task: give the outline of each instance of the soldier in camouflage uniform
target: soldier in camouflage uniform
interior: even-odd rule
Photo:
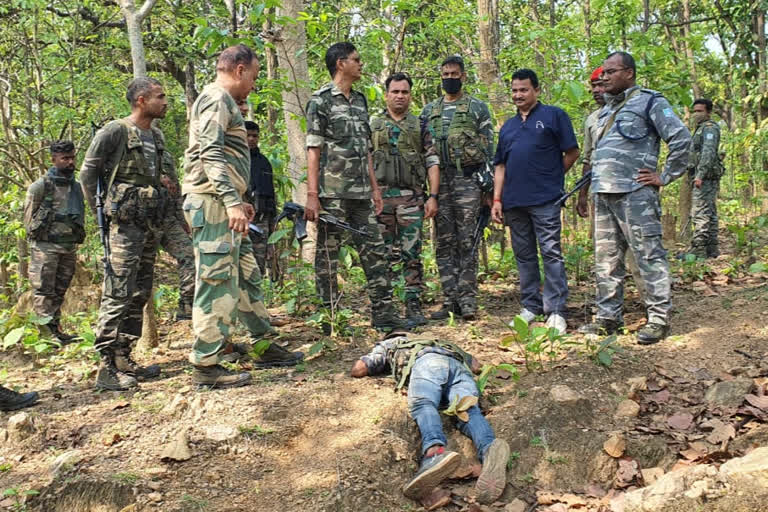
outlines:
[[[253,223],[260,228],[263,234],[251,232],[250,235],[255,257],[263,276],[267,276],[268,267],[267,263],[269,251],[268,239],[274,230],[277,211],[272,166],[268,158],[260,152],[259,145],[260,128],[254,121],[246,121],[246,127],[251,160],[250,171],[250,187],[251,203],[254,207],[255,213]]]
[[[439,162],[428,127],[409,111],[412,81],[405,73],[395,73],[385,80],[387,108],[380,117],[374,117],[371,122],[374,165],[377,182],[382,190],[383,212],[377,217],[382,229],[384,241],[390,252],[390,262],[402,261],[405,284],[405,292],[407,319],[412,325],[424,325],[427,321],[421,310],[420,296],[423,286],[423,272],[421,258],[421,243],[423,218],[433,218],[437,211],[437,199],[439,188]],[[425,205],[424,196],[424,186],[428,179],[430,193]]]
[[[241,44],[224,50],[217,61],[217,80],[205,87],[195,102],[190,113],[189,146],[185,155],[185,175],[182,192],[185,198],[183,210],[192,232],[197,278],[193,308],[193,328],[195,340],[189,359],[194,366],[192,377],[194,383],[217,388],[247,385],[251,380],[251,374],[233,372],[218,364],[226,357],[250,352],[250,347],[244,344],[235,345],[229,341],[238,318],[255,339],[272,331],[260,288],[261,277],[248,234],[248,225],[255,215],[247,196],[250,177],[250,154],[246,138],[245,123],[237,104],[250,94],[259,69],[258,60],[248,47]],[[254,364],[259,368],[294,365],[304,356],[300,353],[290,353],[272,342]]]
[[[716,258],[719,254],[717,200],[720,182],[724,169],[719,157],[720,128],[710,117],[713,105],[709,99],[698,99],[694,101],[692,118],[696,126],[692,139],[691,158],[689,169],[690,176],[693,181],[691,213],[693,232],[691,247],[688,252],[702,258]]]
[[[667,100],[657,92],[640,88],[635,84],[636,70],[633,57],[626,52],[614,52],[603,62],[603,73],[606,90],[606,104],[600,113],[598,125],[598,140],[592,156],[592,191],[595,196],[595,261],[597,284],[597,322],[583,327],[582,332],[615,332],[623,325],[623,284],[625,276],[624,256],[628,246],[632,251],[646,287],[647,324],[636,334],[639,345],[656,343],[668,335],[671,288],[667,252],[663,246],[659,189],[682,175],[687,167],[691,137],[689,131],[675,114]],[[660,175],[656,173],[661,138],[668,143],[669,151],[664,171]]]
[[[155,79],[144,77],[135,79],[129,84],[126,97],[131,105],[131,113],[128,117],[108,123],[97,132],[87,152],[81,171],[82,188],[91,210],[96,212],[97,183],[101,180],[104,199],[104,210],[109,224],[110,267],[105,271],[95,346],[103,361],[97,375],[96,388],[110,390],[124,390],[138,386],[136,381],[157,377],[160,372],[159,366],[140,367],[131,357],[131,352],[142,331],[143,309],[151,294],[155,259],[158,245],[160,228],[165,211],[161,191],[160,179],[164,147],[163,133],[152,125],[153,120],[165,117],[167,101],[162,85]]]
[[[461,91],[466,78],[463,59],[456,55],[445,59],[441,65],[442,86],[445,92],[445,96],[427,105],[421,113],[421,121],[429,126],[436,144],[440,161],[440,183],[438,200],[436,257],[444,299],[443,308],[432,314],[431,319],[446,319],[451,312],[459,314],[467,321],[475,318],[477,306],[477,253],[472,251],[473,234],[481,206],[483,193],[493,191],[493,175],[487,166],[494,153],[494,129],[487,104]],[[482,190],[480,184],[487,184],[488,188]]]
[[[72,141],[58,141],[51,144],[50,149],[53,165],[44,176],[33,183],[27,191],[24,207],[24,225],[30,240],[31,253],[29,275],[33,293],[33,310],[38,316],[50,318],[48,323],[41,327],[41,334],[63,344],[71,343],[75,337],[61,331],[60,325],[61,307],[67,290],[75,272],[77,245],[85,239],[84,220],[84,201],[80,185],[74,177],[75,161],[75,149]]]
[[[332,78],[331,82],[314,92],[307,106],[307,136],[306,141],[308,157],[307,194],[305,218],[310,221],[316,221],[321,210],[368,232],[368,237],[353,235],[351,239],[359,254],[368,283],[368,294],[371,301],[373,327],[386,331],[403,326],[403,321],[395,311],[392,299],[391,275],[386,257],[387,253],[375,216],[383,211],[381,193],[374,174],[367,103],[364,95],[352,89],[352,85],[360,79],[362,66],[359,55],[353,45],[345,42],[332,45],[327,51],[325,57],[326,66]],[[338,303],[337,267],[338,255],[342,240],[342,230],[319,222],[315,259],[316,287],[325,308],[336,308]],[[323,325],[324,332],[330,332],[330,325]]]
[[[161,224],[160,247],[173,257],[177,263],[177,270],[179,277],[179,301],[175,320],[190,320],[192,316],[192,306],[195,284],[195,269],[193,248],[190,236],[190,230],[183,215],[179,181],[174,162],[169,152],[165,151],[163,155],[163,167],[161,181],[166,190],[162,192],[167,195],[166,213]]]

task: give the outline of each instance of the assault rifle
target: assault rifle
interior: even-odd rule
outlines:
[[[592,171],[589,171],[581,177],[570,191],[562,195],[554,204],[558,206],[563,206],[569,197],[591,182]]]
[[[483,205],[481,209],[478,218],[473,235],[473,239],[472,250],[471,254],[475,254],[477,250],[480,241],[483,238],[484,230],[488,225],[490,221],[491,215],[491,209],[487,205]]]
[[[258,235],[263,238],[265,235],[264,231],[257,225],[249,222],[248,226],[250,231]]]
[[[304,207],[294,202],[285,202],[281,211],[274,224],[278,224],[283,218],[287,218],[293,222],[295,235],[296,239],[301,241],[307,237],[306,222],[304,215]],[[330,226],[334,226],[365,237],[371,237],[366,231],[356,228],[332,215],[327,213],[321,213],[318,217],[318,221]]]
[[[104,265],[105,271],[108,275],[114,275],[110,260],[111,256],[111,251],[109,239],[109,221],[106,217],[104,211],[104,200],[105,188],[103,182],[103,176],[98,176],[97,181],[97,185],[95,201],[96,207],[96,216],[100,234],[101,242],[103,246],[104,255],[102,261]]]

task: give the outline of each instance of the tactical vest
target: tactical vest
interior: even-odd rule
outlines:
[[[455,103],[456,108],[447,132],[445,133],[442,119],[444,104],[444,98],[440,98],[432,107],[429,117],[429,122],[440,150],[440,162],[451,162],[461,175],[463,168],[478,167],[487,162],[490,157],[486,152],[488,142],[483,134],[479,133],[476,125],[470,113],[470,108],[472,101],[479,101],[465,94],[460,100]]]
[[[28,235],[31,240],[58,243],[81,243],[85,240],[84,219],[84,202],[81,188],[72,179],[68,193],[64,193],[64,187],[57,187],[53,177],[46,175],[43,179],[43,199],[40,205],[33,215],[31,224],[28,228]],[[71,195],[75,195],[74,202],[78,209],[74,212],[69,212],[69,200]]]
[[[710,119],[700,123],[694,132],[692,139],[691,164],[692,174],[696,174],[695,173],[700,161],[701,151],[703,147],[703,132],[705,127],[718,129],[718,141],[720,134],[720,129],[719,125]],[[704,176],[704,179],[719,179],[725,174],[725,167],[718,153],[717,158],[717,165]]]
[[[162,132],[155,127],[151,127],[156,151],[156,160],[154,174],[148,163],[144,154],[140,131],[134,124],[124,119],[116,120],[125,129],[127,136],[126,145],[114,170],[110,185],[115,181],[130,184],[144,186],[148,185],[158,187],[160,183],[160,176],[163,165],[164,139]]]
[[[423,147],[421,141],[421,126],[418,118],[412,115],[408,115],[400,125],[395,125],[393,121],[380,117],[374,118],[371,123],[374,165],[376,178],[379,183],[387,186],[414,189],[419,191],[423,190],[426,177],[425,160],[423,156]],[[399,130],[396,144],[393,143],[395,129]]]
[[[161,186],[160,177],[163,168],[164,138],[161,131],[155,127],[151,127],[156,151],[154,172],[148,164],[145,156],[139,128],[125,119],[116,120],[125,131],[126,139],[125,147],[121,148],[119,158],[109,180],[105,209],[111,219],[121,222],[139,224],[148,223],[149,227],[158,227],[165,216],[166,195],[165,187]]]
[[[449,352],[446,356],[451,357],[463,363],[466,368],[471,372],[471,368],[472,356],[453,343],[432,338],[419,338],[418,335],[408,335],[388,351],[387,358],[390,362],[392,372],[392,376],[396,384],[395,390],[399,390],[404,387],[420,352],[427,347],[439,347]]]

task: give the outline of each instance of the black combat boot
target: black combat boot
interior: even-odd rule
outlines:
[[[161,372],[159,365],[153,364],[146,367],[141,366],[133,360],[130,354],[131,350],[130,347],[121,347],[115,350],[115,365],[118,370],[128,375],[134,376],[138,380],[142,381],[158,377]]]
[[[391,304],[387,306],[378,308],[373,307],[372,322],[372,326],[376,329],[385,333],[388,333],[397,329],[407,329],[408,325],[395,311],[393,306]]]
[[[419,326],[426,325],[428,322],[422,311],[420,301],[418,297],[408,298],[406,302],[406,319],[410,325],[414,327]]]
[[[135,377],[119,370],[114,362],[116,358],[112,349],[105,349],[101,351],[102,363],[98,371],[95,384],[97,389],[116,391],[123,391],[138,387],[138,382]]]
[[[13,411],[35,405],[39,397],[37,392],[18,393],[2,386],[0,386],[0,410],[5,411]]]
[[[615,320],[598,318],[594,323],[584,325],[578,329],[578,332],[582,334],[609,335],[616,334],[624,327],[623,323]]]
[[[451,312],[457,315],[461,314],[461,309],[458,304],[452,301],[447,301],[449,302],[444,302],[441,309],[435,312],[431,313],[430,318],[433,320],[443,320],[449,318]]]
[[[183,297],[180,296],[175,317],[176,321],[187,320],[191,320],[192,316],[192,299]]]

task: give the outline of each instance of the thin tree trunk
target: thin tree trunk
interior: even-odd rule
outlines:
[[[131,51],[134,78],[146,76],[146,57],[143,42],[141,26],[144,20],[158,0],[146,0],[142,6],[137,12],[134,0],[120,0],[120,6],[126,22],[126,28]]]
[[[270,103],[267,107],[267,125],[266,130],[262,130],[262,133],[266,133],[268,140],[271,144],[277,144],[280,139],[280,135],[276,129],[279,112],[277,108]],[[271,81],[277,80],[277,74],[279,63],[277,53],[272,45],[265,45],[265,55],[267,79]],[[263,30],[265,34],[273,34],[273,26],[269,15],[264,23]],[[274,7],[269,10],[274,11]]]

